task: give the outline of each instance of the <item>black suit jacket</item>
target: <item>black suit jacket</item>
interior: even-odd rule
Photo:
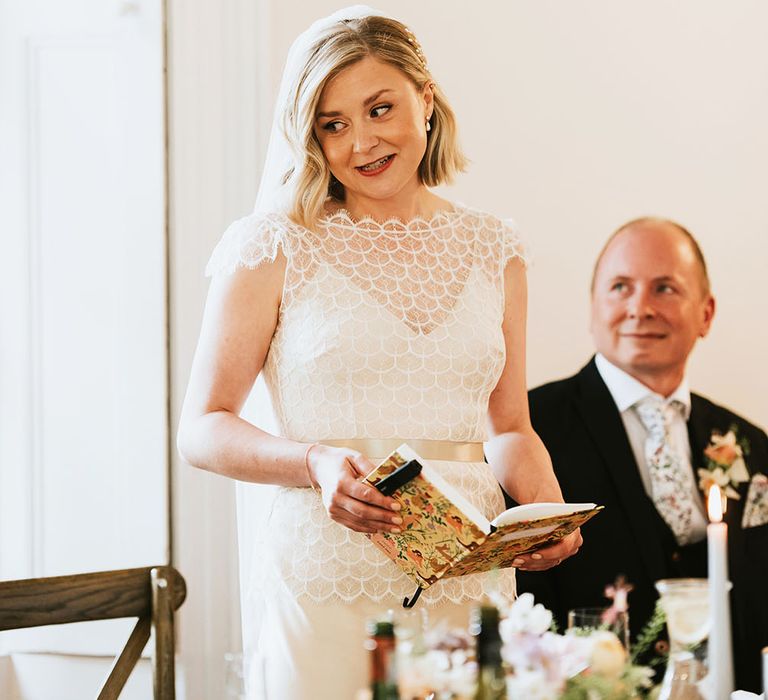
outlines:
[[[594,502],[606,508],[582,529],[584,543],[579,553],[548,572],[518,572],[518,591],[529,591],[554,613],[559,624],[564,629],[569,608],[608,605],[603,589],[622,573],[635,587],[629,598],[631,631],[634,638],[652,614],[657,596],[653,583],[662,578],[707,576],[706,541],[681,548],[644,490],[638,468],[617,408],[592,359],[576,376],[536,388],[528,393],[533,426],[549,450],[566,502]],[[731,594],[736,687],[753,691],[761,690],[760,651],[768,642],[768,524],[742,530],[741,523],[747,485],[741,485],[741,500],[729,500],[725,519],[729,526],[729,572],[733,587]],[[694,470],[703,466],[703,452],[714,429],[725,432],[733,425],[738,426],[738,436],[747,438],[751,449],[746,461],[750,472],[768,472],[768,437],[763,431],[728,410],[693,393],[688,427]]]

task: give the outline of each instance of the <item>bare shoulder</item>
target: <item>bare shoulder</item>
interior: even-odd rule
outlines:
[[[211,283],[207,305],[210,311],[218,308],[219,312],[230,312],[238,315],[243,314],[253,318],[268,315],[277,317],[281,302],[288,259],[282,250],[278,250],[273,260],[267,260],[255,267],[240,266],[230,273],[223,273],[214,275]]]

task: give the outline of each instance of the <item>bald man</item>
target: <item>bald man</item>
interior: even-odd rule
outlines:
[[[591,294],[591,329],[597,353],[577,375],[533,389],[529,394],[532,424],[549,450],[566,502],[599,502],[606,510],[584,528],[584,543],[578,555],[547,572],[518,572],[518,590],[528,591],[553,611],[564,629],[569,608],[608,605],[603,589],[622,573],[635,587],[629,598],[631,630],[634,637],[652,614],[657,596],[653,583],[665,577],[707,577],[706,514],[699,469],[706,467],[704,452],[714,434],[725,434],[734,426],[737,438],[749,444],[746,476],[739,468],[728,472],[735,497],[728,499],[729,551],[736,688],[760,690],[760,649],[768,643],[768,511],[764,472],[768,472],[768,439],[765,432],[729,410],[690,392],[686,378],[686,362],[698,339],[707,336],[715,310],[704,258],[694,238],[682,226],[667,220],[644,218],[627,223],[611,236],[596,262]],[[727,373],[728,359],[723,358],[722,370]]]

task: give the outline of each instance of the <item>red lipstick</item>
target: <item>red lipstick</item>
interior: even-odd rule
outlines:
[[[388,169],[394,160],[395,156],[394,154],[372,162],[376,163],[381,162],[381,164],[374,168],[365,168],[365,166],[359,166],[355,168],[358,173],[366,177],[370,177],[378,175]]]

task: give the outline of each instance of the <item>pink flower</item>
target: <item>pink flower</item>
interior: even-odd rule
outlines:
[[[625,576],[618,576],[613,585],[606,586],[604,593],[606,598],[610,599],[612,603],[602,616],[602,622],[606,625],[610,626],[615,624],[620,613],[625,613],[628,609],[628,594],[633,590],[634,586],[626,581]]]

